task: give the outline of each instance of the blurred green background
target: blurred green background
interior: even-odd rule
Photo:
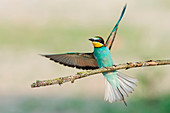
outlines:
[[[79,52],[87,52],[93,50],[92,44],[87,40],[92,36],[99,35],[106,39],[112,28],[118,19],[125,3],[125,0],[54,0],[50,1],[42,0],[0,0],[0,113],[84,113],[107,113],[111,112],[130,113],[166,113],[170,112],[170,74],[169,66],[163,66],[125,70],[120,71],[131,76],[137,77],[139,80],[138,86],[133,94],[127,99],[128,107],[125,107],[122,102],[118,102],[111,104],[103,100],[104,96],[104,79],[101,74],[78,80],[73,84],[69,83],[64,84],[61,86],[56,85],[47,87],[31,89],[30,87],[31,83],[38,79],[39,80],[47,79],[74,74],[81,70],[62,66],[38,55],[38,54],[59,53],[70,52],[74,51]],[[169,59],[170,55],[170,0],[127,0],[128,5],[126,12],[121,22],[112,50],[112,56],[116,64],[128,62],[145,61],[143,60]]]

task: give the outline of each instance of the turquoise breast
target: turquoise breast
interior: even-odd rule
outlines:
[[[111,56],[110,51],[111,50],[107,49],[109,48],[104,46],[99,48],[94,48],[94,55],[99,67],[100,68],[104,67],[108,67],[114,65],[114,63]]]

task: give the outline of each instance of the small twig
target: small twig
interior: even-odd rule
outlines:
[[[112,66],[111,67],[103,68],[92,70],[85,71],[79,72],[77,74],[69,76],[56,78],[55,79],[47,80],[41,80],[43,81],[38,80],[34,83],[31,84],[32,89],[33,88],[43,86],[47,86],[57,84],[61,85],[62,84],[66,82],[70,82],[71,80],[71,83],[74,83],[75,80],[78,79],[86,77],[92,75],[104,72],[110,72],[115,70],[126,69],[134,68],[139,67],[155,66],[162,65],[168,65],[170,64],[170,60],[148,60],[150,61],[138,62],[134,62],[136,63],[129,62],[125,64],[121,64]]]

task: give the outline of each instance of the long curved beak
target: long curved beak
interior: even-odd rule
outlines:
[[[95,41],[94,38],[90,38],[89,40],[91,41]]]

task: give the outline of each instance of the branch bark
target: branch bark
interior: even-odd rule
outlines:
[[[141,62],[136,62],[134,63],[130,62],[123,64],[115,65],[110,67],[97,69],[93,70],[90,70],[79,72],[77,74],[64,77],[61,77],[48,80],[41,80],[43,81],[38,80],[34,83],[31,84],[31,88],[39,87],[43,86],[47,86],[57,84],[61,85],[62,84],[68,82],[75,83],[73,82],[77,79],[79,79],[89,76],[100,73],[105,72],[111,72],[115,70],[126,69],[141,67],[153,66],[164,65],[170,65],[170,60],[151,60],[147,61]]]

